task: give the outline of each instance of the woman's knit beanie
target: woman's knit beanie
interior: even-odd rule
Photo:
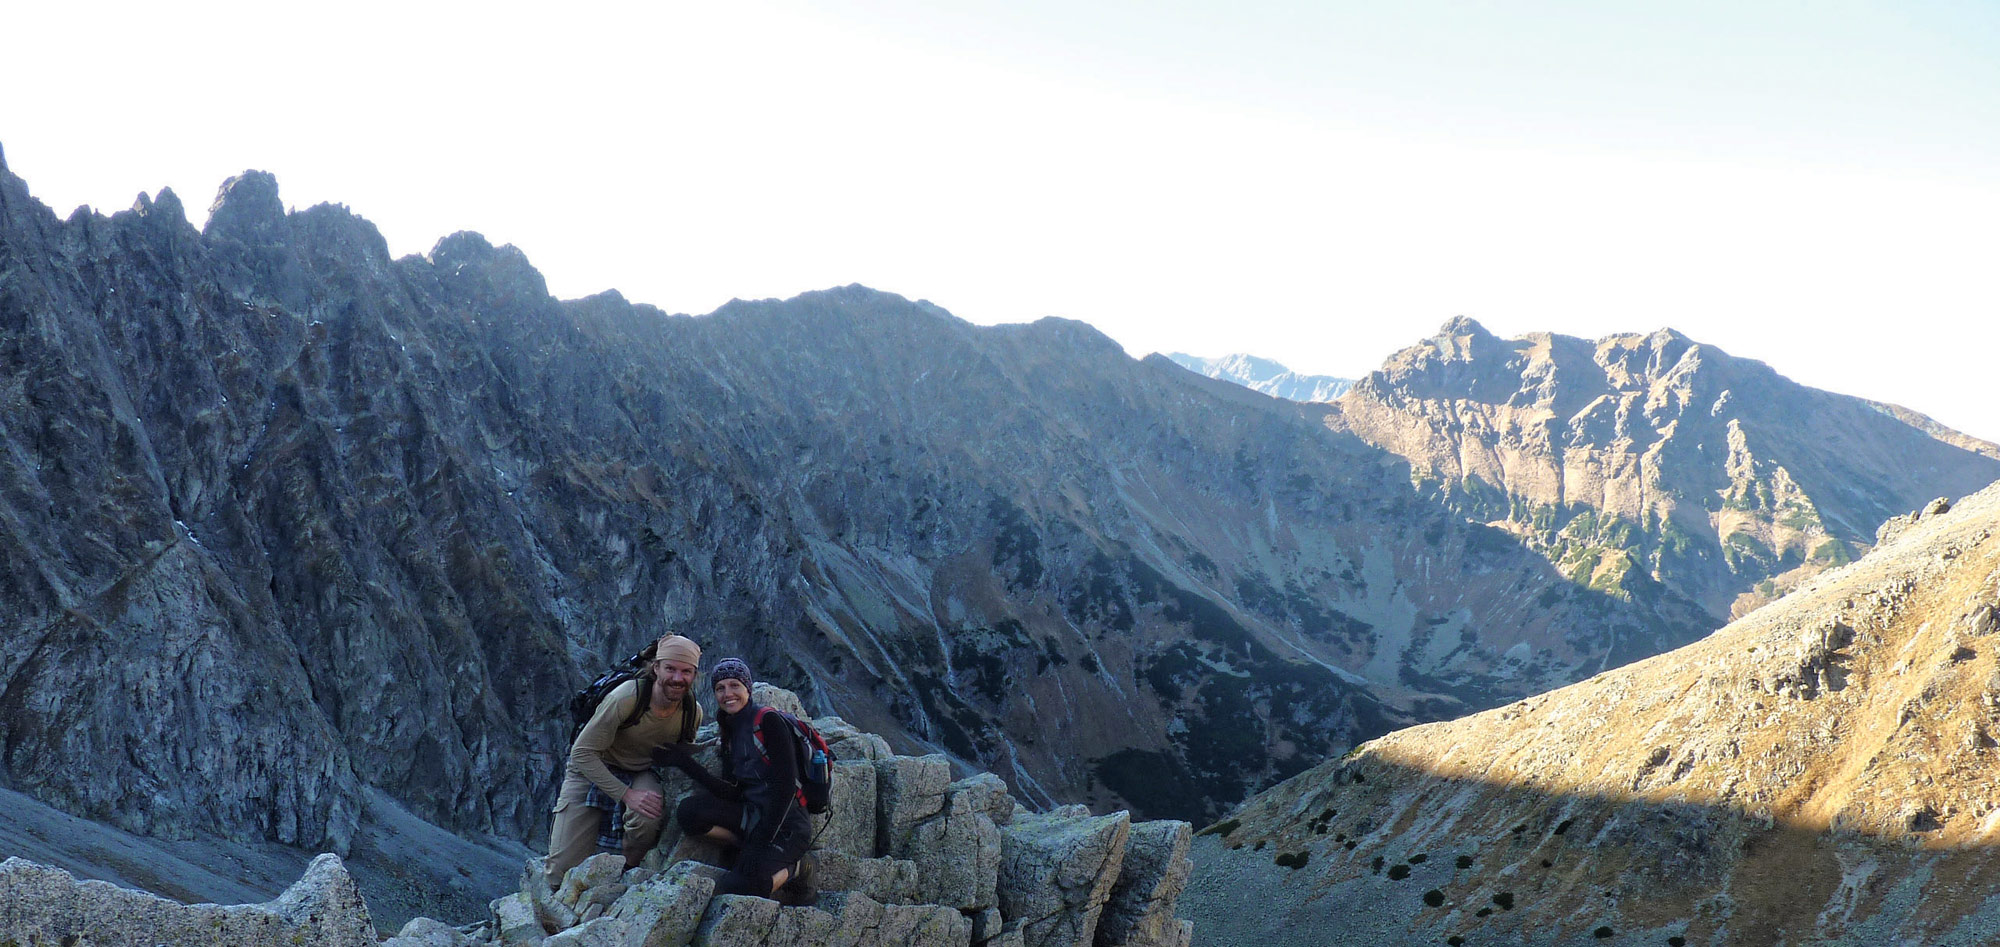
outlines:
[[[749,666],[741,658],[729,657],[721,660],[709,672],[711,687],[725,679],[737,679],[748,689],[753,687],[753,679]]]

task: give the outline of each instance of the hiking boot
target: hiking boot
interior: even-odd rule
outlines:
[[[815,883],[816,867],[816,858],[809,852],[793,868],[791,876],[778,893],[778,900],[788,906],[812,906],[817,903],[818,893]]]

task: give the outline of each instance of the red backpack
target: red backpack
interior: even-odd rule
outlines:
[[[834,756],[823,736],[809,724],[785,712],[760,705],[752,722],[751,730],[759,752],[767,764],[771,762],[761,731],[761,723],[766,713],[776,713],[792,726],[798,738],[795,742],[795,761],[799,779],[797,798],[806,811],[813,814],[824,814],[830,810],[831,782],[831,766]]]

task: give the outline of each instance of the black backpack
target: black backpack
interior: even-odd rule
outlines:
[[[572,721],[571,744],[594,715],[598,707],[611,692],[627,681],[639,680],[638,697],[632,710],[619,725],[620,730],[634,726],[649,709],[653,682],[650,666],[655,656],[656,641],[647,645],[620,665],[607,671],[572,697],[569,708]],[[682,723],[678,743],[693,743],[699,714],[691,687],[682,700]]]

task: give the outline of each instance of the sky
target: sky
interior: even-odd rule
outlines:
[[[2000,2],[1959,2],[1438,2],[748,0],[575,4],[381,2],[116,4],[74,0],[9,10],[9,49],[0,67],[0,145],[13,172],[60,214],[85,203],[107,214],[171,186],[200,227],[218,185],[247,168],[274,172],[287,204],[342,203],[379,226],[394,254],[421,253],[459,229],[520,247],[564,299],[612,289],[670,312],[707,313],[732,298],[780,297],[855,282],[933,302],[982,325],[1060,316],[1092,323],[1135,355],[1256,353],[1306,372],[1356,377],[1461,314],[1506,337],[1543,330],[1593,338],[1668,327],[1811,385],[1905,405],[1973,434],[2000,441],[2000,404],[1987,382],[2000,343]]]

